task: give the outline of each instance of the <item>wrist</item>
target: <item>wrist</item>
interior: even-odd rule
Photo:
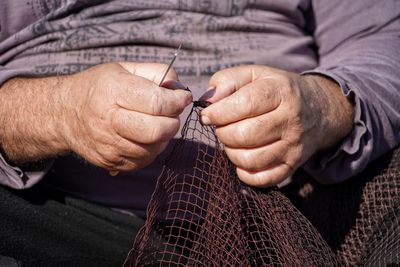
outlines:
[[[317,114],[317,128],[315,132],[317,135],[314,140],[319,140],[317,150],[325,150],[339,143],[351,132],[353,125],[354,108],[352,102],[343,93],[338,83],[328,77],[316,74],[308,74],[302,76],[308,86],[311,90],[311,96],[309,101],[313,102],[309,105],[316,108],[310,111]]]
[[[52,78],[54,79],[52,86],[49,88],[47,88],[49,97],[51,102],[50,110],[52,111],[49,119],[51,122],[50,124],[51,128],[50,130],[53,134],[53,146],[57,152],[57,154],[63,154],[69,152],[70,148],[66,132],[69,115],[68,109],[69,101],[68,93],[70,89],[70,76],[60,76]]]

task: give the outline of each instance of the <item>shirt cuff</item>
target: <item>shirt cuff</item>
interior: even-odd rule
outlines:
[[[303,165],[302,168],[321,184],[331,184],[341,182],[351,177],[360,172],[366,167],[368,160],[362,159],[360,151],[363,148],[362,139],[370,139],[365,137],[368,133],[366,125],[362,119],[362,103],[357,89],[351,86],[344,80],[337,76],[333,71],[321,69],[317,69],[304,72],[301,74],[316,74],[325,76],[335,81],[339,84],[342,91],[345,96],[351,99],[354,104],[354,108],[353,129],[340,143],[328,150],[316,154]]]
[[[0,154],[0,184],[16,189],[24,189],[32,187],[35,184],[39,182],[50,169],[53,163],[53,160],[48,160],[41,162],[40,166],[36,164],[36,168],[32,169],[24,170],[19,167],[13,166],[7,162],[2,154]]]

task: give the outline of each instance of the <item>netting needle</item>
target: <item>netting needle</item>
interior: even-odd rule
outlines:
[[[166,77],[173,64],[179,53],[181,49],[182,45],[181,43],[174,53],[174,56],[171,61],[161,80],[159,84],[160,87]]]
[[[160,82],[159,81],[159,85],[160,87],[166,77],[173,64],[177,57],[181,49],[182,45],[181,43],[178,48],[175,50],[174,55],[165,72]],[[119,174],[119,171],[109,171],[109,173],[111,176],[115,176]]]

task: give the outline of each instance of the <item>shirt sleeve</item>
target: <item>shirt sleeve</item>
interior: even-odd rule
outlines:
[[[323,184],[340,182],[362,171],[370,162],[394,148],[400,143],[400,1],[392,0],[379,1],[369,0],[343,1],[339,0],[327,1],[314,0],[312,4],[315,25],[314,36],[319,56],[319,65],[316,69],[310,70],[304,73],[314,73],[327,76],[335,80],[340,86],[344,94],[353,100],[355,107],[355,114],[352,132],[338,145],[330,150],[316,155],[302,167],[316,179]]]
[[[28,188],[32,186],[38,182],[47,172],[50,168],[52,164],[51,160],[40,163],[42,164],[37,164],[35,168],[24,169],[17,166],[14,166],[6,161],[5,157],[0,152],[0,184],[13,188],[18,189],[23,189]],[[9,79],[19,76],[33,76],[33,72],[28,70],[22,69],[11,69],[0,66],[0,86],[4,83]]]

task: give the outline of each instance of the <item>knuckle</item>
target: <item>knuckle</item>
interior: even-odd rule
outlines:
[[[269,125],[268,124],[264,119],[256,118],[252,121],[253,125],[253,129],[254,127],[255,131],[258,131],[262,130],[267,129]],[[269,123],[271,123],[270,121]]]
[[[159,125],[151,125],[147,130],[147,134],[144,135],[144,143],[149,144],[155,143],[159,141],[161,139],[162,135],[162,131]]]
[[[156,116],[164,114],[163,113],[163,99],[161,95],[161,91],[160,90],[156,90],[151,94],[149,105],[151,114]]]
[[[109,153],[111,154],[105,156],[105,158],[107,161],[115,166],[119,166],[123,165],[125,161],[123,161],[125,160],[116,154],[112,153]]]
[[[117,165],[113,162],[106,157],[108,156],[102,156],[97,160],[99,165],[99,166],[104,167],[108,169],[115,169],[115,168]]]
[[[280,178],[282,179],[280,181],[289,176],[290,173],[294,172],[296,168],[293,164],[286,162],[282,164],[284,165],[283,166],[284,170]]]
[[[287,134],[285,138],[286,143],[288,148],[301,144],[302,140],[303,132],[304,132],[302,128],[300,127],[292,127],[290,131]]]
[[[248,139],[248,128],[243,125],[238,125],[235,130],[236,131],[228,131],[224,134],[227,136],[231,138],[232,138],[234,145],[239,146],[244,145]]]
[[[256,161],[253,156],[253,154],[249,151],[244,151],[237,156],[240,167],[241,167],[247,170],[252,171],[255,169],[256,165]]]
[[[94,161],[95,165],[108,169],[114,169],[115,166],[109,162],[104,158],[102,157],[100,157]]]
[[[124,162],[122,158],[112,149],[108,148],[109,149],[106,149],[102,152],[100,152],[101,157],[100,160],[101,164],[107,167],[113,167],[123,165]]]
[[[286,139],[282,139],[281,141],[281,145],[282,147],[281,149],[287,153],[291,150],[292,145],[291,141],[290,141]]]
[[[257,108],[257,105],[255,101],[256,97],[252,97],[248,92],[244,93],[237,98],[237,103],[236,103],[239,108],[242,109],[242,112],[247,115],[252,115]]]
[[[163,136],[162,129],[158,126],[160,125],[154,125],[154,126],[149,128],[149,133],[147,137],[147,143],[149,143],[149,144],[158,142],[162,137]]]
[[[192,103],[193,99],[193,96],[190,94],[188,94],[180,92],[176,92],[175,97],[175,101],[172,103],[171,104],[173,108],[173,111],[171,111],[171,115],[177,116],[183,112],[185,108],[188,103]]]
[[[130,153],[135,156],[135,159],[142,159],[146,158],[151,157],[152,153],[150,149],[147,147],[153,147],[149,145],[140,145],[142,146],[135,147],[134,152]]]
[[[124,160],[123,164],[119,165],[118,169],[121,171],[129,171],[141,168],[141,166],[135,161],[137,160],[130,160],[124,159]]]

